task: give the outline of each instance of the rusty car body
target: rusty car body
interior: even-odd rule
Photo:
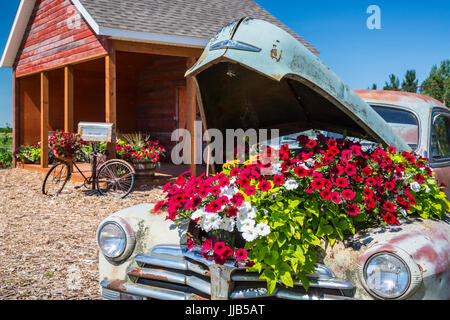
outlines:
[[[293,288],[278,287],[269,296],[265,283],[258,276],[229,264],[216,265],[203,258],[197,249],[185,251],[187,226],[176,229],[163,213],[152,213],[153,204],[141,204],[115,213],[103,221],[98,228],[100,285],[104,299],[228,299],[232,300],[272,298],[302,300],[317,299],[450,299],[450,225],[448,216],[440,221],[414,219],[399,226],[368,229],[331,246],[324,245],[321,249],[315,272],[309,276],[313,281],[307,292],[298,281]],[[394,146],[399,150],[415,150],[430,158],[436,170],[446,167],[446,162],[439,152],[432,151],[433,122],[437,115],[449,116],[447,109],[437,101],[416,95],[363,91],[355,92],[345,84],[311,52],[286,32],[262,20],[245,18],[227,25],[213,37],[199,60],[187,73],[196,83],[202,117],[205,128],[224,130],[228,128],[279,128],[283,135],[313,129],[325,130],[338,133],[349,132],[355,136]],[[376,106],[390,110],[407,110],[417,118],[417,128],[406,122],[408,134],[418,132],[417,141],[404,141],[394,123],[386,123]],[[389,271],[392,279],[374,279],[376,283],[368,284],[368,268],[375,268],[374,263]]]

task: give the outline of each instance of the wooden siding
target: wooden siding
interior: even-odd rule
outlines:
[[[166,56],[153,56],[152,60],[145,66],[144,66],[139,74],[138,82],[137,115],[137,130],[149,133],[152,137],[160,140],[162,144],[171,149],[175,143],[171,141],[171,134],[178,126],[176,110],[177,88],[186,85],[184,74],[186,70],[186,59]]]
[[[43,70],[47,70],[107,53],[107,41],[102,37],[96,36],[94,32],[84,20],[73,5],[70,0],[37,0],[35,7],[27,27],[22,44],[17,56],[15,65],[16,75],[18,77]]]

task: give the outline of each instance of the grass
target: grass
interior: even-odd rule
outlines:
[[[12,146],[13,138],[11,130],[8,126],[7,128],[0,128],[0,169],[12,168]]]

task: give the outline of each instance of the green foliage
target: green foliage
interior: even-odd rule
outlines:
[[[258,210],[257,222],[267,222],[273,231],[268,236],[259,238],[252,242],[247,242],[245,248],[249,253],[249,258],[255,262],[254,266],[247,271],[263,272],[260,277],[268,281],[268,290],[272,293],[279,279],[286,287],[292,287],[295,281],[300,281],[307,291],[311,280],[306,275],[313,273],[315,269],[314,264],[317,260],[316,249],[325,241],[333,245],[337,239],[342,240],[345,234],[351,234],[355,232],[353,223],[347,214],[339,213],[335,203],[320,203],[315,199],[304,199],[302,193],[299,189],[281,193],[279,188],[274,188],[268,193],[259,198],[247,199],[258,208],[267,208],[267,214],[261,214],[264,210]]]
[[[404,91],[416,93],[417,92],[418,80],[416,77],[416,73],[415,70],[407,70],[404,80],[402,82],[402,88]]]
[[[427,95],[444,102],[448,108],[450,105],[450,58],[441,62],[440,66],[434,65],[431,70],[429,75],[422,84],[423,87],[420,91],[421,94]]]
[[[25,161],[29,161],[33,163],[37,162],[40,160],[41,152],[41,148],[37,145],[24,145],[20,146],[19,150],[16,154],[17,158]]]
[[[385,84],[383,88],[383,90],[396,90],[400,89],[400,82],[399,78],[394,75],[395,74],[390,74],[389,77],[389,82],[385,82]]]

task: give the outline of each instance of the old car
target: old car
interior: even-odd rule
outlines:
[[[203,258],[198,248],[186,251],[186,228],[175,228],[164,213],[153,213],[154,204],[140,204],[112,214],[101,223],[97,231],[97,239],[100,250],[99,259],[100,285],[104,299],[177,299],[181,300],[216,299],[252,299],[271,298],[305,300],[316,299],[450,299],[449,255],[450,251],[450,219],[437,220],[423,220],[418,218],[398,226],[369,229],[324,248],[314,273],[309,276],[312,280],[309,290],[304,290],[301,282],[296,282],[291,289],[281,285],[269,294],[265,284],[258,276],[232,264],[217,265]],[[304,46],[283,30],[262,20],[245,18],[227,25],[212,38],[199,60],[186,74],[196,81],[202,118],[206,128],[215,128],[223,131],[228,128],[278,128],[283,135],[314,129],[340,134],[345,133],[369,141],[394,146],[399,150],[415,150],[428,157],[439,176],[445,181],[449,156],[449,112],[439,101],[417,95],[401,93],[382,93],[375,91],[353,91]]]

